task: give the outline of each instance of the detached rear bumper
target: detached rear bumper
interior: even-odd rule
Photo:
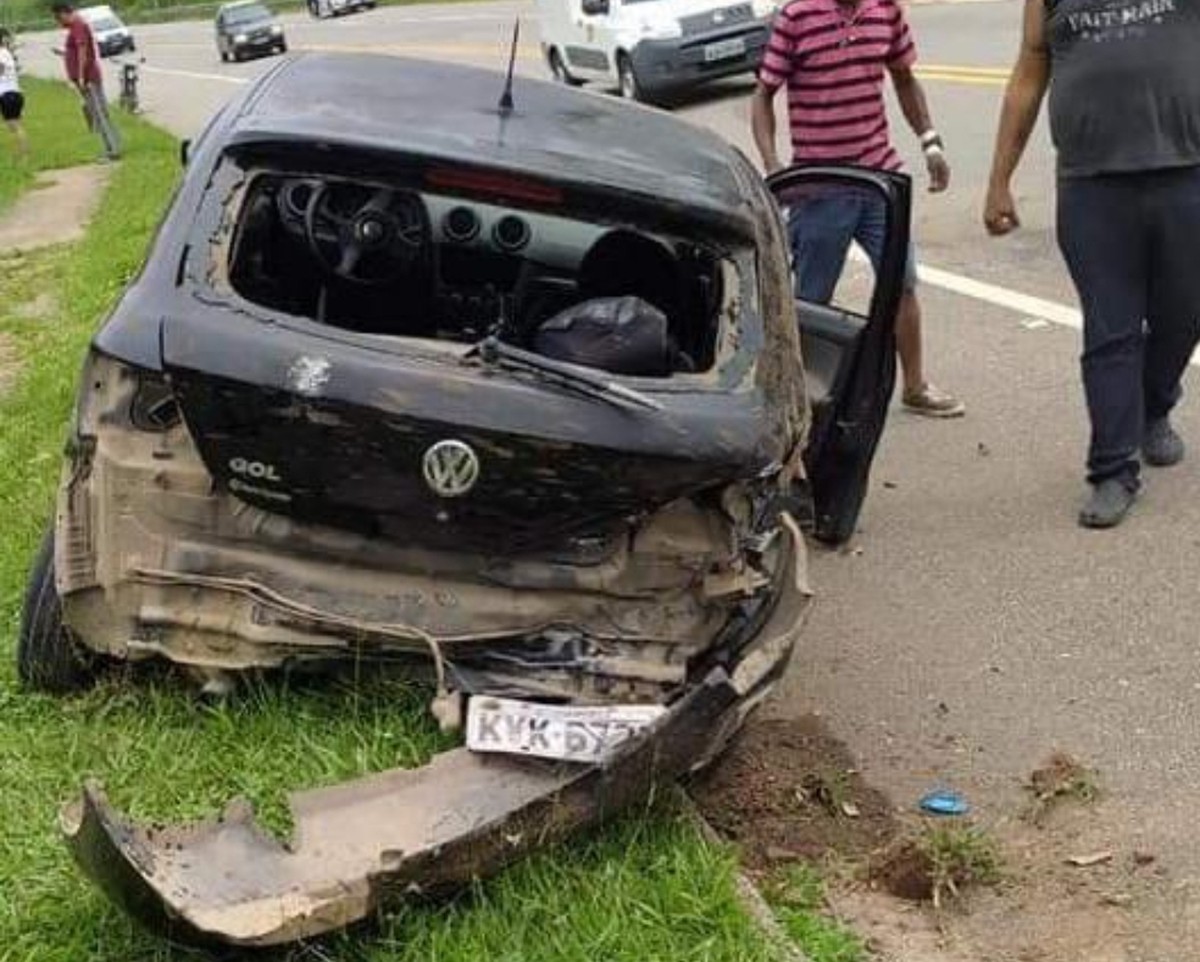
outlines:
[[[766,20],[732,33],[728,31],[669,40],[645,40],[638,43],[631,52],[632,64],[640,87],[648,94],[662,94],[696,85],[707,81],[757,70],[769,38],[770,28]],[[740,52],[712,57],[731,46],[741,46]]]
[[[257,827],[247,804],[234,801],[221,819],[196,825],[153,828],[134,824],[109,807],[101,788],[89,783],[80,799],[63,810],[61,821],[68,844],[81,867],[112,899],[145,924],[175,940],[197,944],[260,947],[286,943],[344,927],[412,894],[437,894],[493,872],[531,850],[614,813],[661,784],[707,763],[721,750],[746,716],[768,693],[785,668],[802,625],[808,597],[803,571],[804,550],[792,525],[787,526],[795,542],[775,610],[754,637],[716,653],[707,668],[651,730],[602,765],[545,764],[522,758],[480,756],[458,748],[415,770],[394,770],[340,785],[296,794],[290,799],[296,828],[293,842],[284,846]]]

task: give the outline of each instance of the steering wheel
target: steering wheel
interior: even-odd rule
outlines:
[[[315,259],[326,273],[359,285],[381,285],[391,282],[395,275],[394,267],[405,269],[412,265],[425,247],[428,230],[424,209],[419,200],[404,192],[384,187],[376,188],[367,200],[348,213],[333,203],[339,192],[324,182],[315,187],[305,210],[304,225],[306,240]],[[348,190],[361,191],[356,185],[347,185]],[[336,248],[336,258],[330,254],[329,248]]]

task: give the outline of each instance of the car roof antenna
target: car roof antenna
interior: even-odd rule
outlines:
[[[514,108],[512,92],[513,88],[514,70],[518,48],[520,28],[520,18],[518,17],[515,22],[505,85],[499,101],[499,110],[502,115],[510,114]]]

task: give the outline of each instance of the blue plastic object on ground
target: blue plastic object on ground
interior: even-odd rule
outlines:
[[[925,795],[920,802],[920,808],[926,813],[944,816],[958,816],[967,814],[970,810],[970,806],[963,796],[956,792],[948,790],[938,790]]]

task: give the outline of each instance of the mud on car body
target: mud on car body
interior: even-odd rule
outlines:
[[[856,170],[790,170],[770,183],[785,204],[803,203],[826,191],[867,191],[887,205],[894,227],[869,317],[801,304],[799,334],[781,218],[770,191],[743,156],[716,138],[658,113],[542,82],[517,80],[513,108],[496,107],[503,77],[480,70],[372,56],[305,55],[269,71],[222,111],[188,153],[187,172],[143,270],[96,336],[84,368],[54,522],[32,575],[20,642],[20,672],[27,685],[60,691],[84,683],[107,660],[166,659],[220,689],[243,671],[378,657],[433,671],[436,715],[474,746],[507,730],[501,753],[458,747],[418,770],[391,772],[293,798],[298,845],[274,842],[238,807],[214,823],[153,831],[127,822],[92,784],[62,815],[69,843],[86,872],[133,914],[183,940],[263,946],[308,936],[359,920],[396,893],[457,885],[711,760],[787,665],[808,601],[801,521],[828,542],[852,533],[894,378],[891,322],[899,295],[909,211],[905,180]]]

